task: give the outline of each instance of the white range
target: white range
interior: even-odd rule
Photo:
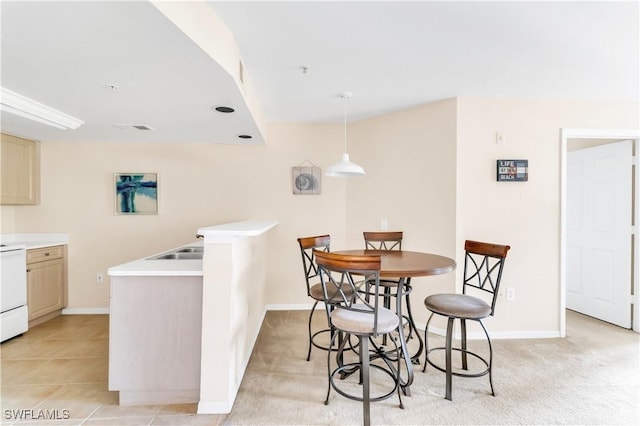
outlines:
[[[25,332],[28,328],[27,285],[26,256],[26,244],[14,244],[8,243],[0,245],[0,258],[1,262],[0,271],[0,297],[1,315],[0,319],[1,337],[2,342]]]

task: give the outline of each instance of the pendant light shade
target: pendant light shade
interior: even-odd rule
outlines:
[[[342,154],[342,158],[340,162],[335,164],[328,167],[325,174],[328,176],[340,177],[341,176],[353,176],[364,175],[365,173],[364,169],[360,166],[354,163],[349,161],[349,156],[346,152]]]
[[[352,93],[346,92],[340,95],[344,100],[344,151],[341,158],[341,161],[328,167],[325,175],[334,177],[338,177],[361,176],[366,174],[363,168],[357,164],[350,161],[347,151],[347,142],[346,131],[347,127],[346,110],[346,102],[352,97]]]

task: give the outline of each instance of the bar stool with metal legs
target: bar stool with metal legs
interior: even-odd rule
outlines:
[[[452,376],[469,377],[478,377],[489,374],[491,393],[495,396],[492,380],[492,361],[493,355],[490,337],[481,319],[494,315],[496,302],[502,275],[504,263],[510,246],[466,240],[465,245],[464,277],[462,294],[436,294],[428,296],[424,302],[427,309],[431,312],[425,328],[425,348],[426,358],[423,373],[428,364],[441,371],[446,373],[446,380],[445,399],[452,400]],[[467,349],[466,320],[476,321],[480,324],[487,339],[489,351],[488,359]],[[447,318],[446,342],[444,347],[437,347],[429,349],[428,340],[429,323],[436,314]],[[456,319],[460,320],[461,329],[460,334],[460,347],[453,347],[453,324]],[[445,367],[438,365],[430,358],[430,354],[435,351],[445,351]],[[482,299],[466,294],[472,288],[478,289],[490,295],[491,305]],[[483,369],[479,371],[468,371],[468,355],[480,361],[483,365]],[[462,369],[453,371],[452,360],[452,351],[461,352]]]
[[[364,231],[363,235],[365,246],[365,250],[390,251],[401,251],[402,247],[403,231]],[[410,281],[410,277],[406,282],[405,288],[398,293],[397,288],[400,282],[400,278],[385,278],[380,280],[380,286],[384,296],[384,307],[390,309],[392,296],[403,295],[407,298],[407,303],[408,315],[411,315],[411,307],[408,299],[411,292]],[[408,341],[412,338],[412,330],[410,326],[406,337]],[[386,335],[381,342],[386,345]],[[368,285],[365,292],[371,292]],[[407,317],[407,321],[412,321]]]
[[[328,321],[332,330],[332,346],[338,336],[345,334],[358,337],[359,341],[357,347],[358,360],[350,363],[344,362],[344,350],[348,339],[341,339],[336,356],[336,368],[331,365],[332,352],[328,352],[327,365],[329,383],[325,403],[328,404],[331,388],[335,389],[340,395],[363,402],[363,425],[370,425],[370,402],[384,400],[397,392],[401,408],[403,408],[400,389],[401,348],[394,333],[400,327],[400,320],[394,311],[380,306],[379,299],[383,296],[378,293],[380,282],[380,271],[381,259],[380,255],[348,255],[314,251],[322,286]],[[395,363],[384,353],[369,349],[369,340],[382,335],[388,335],[396,350]],[[389,386],[371,396],[370,374],[373,370],[381,372],[389,378]],[[349,392],[343,382],[346,376],[360,380],[352,385],[361,385],[362,389],[360,394]],[[359,291],[366,281],[376,290],[368,295]],[[354,375],[354,371],[359,371],[359,376]],[[336,299],[340,299],[340,303],[336,303]]]
[[[309,343],[306,361],[310,360],[311,351],[313,346],[323,350],[329,350],[329,348],[320,344],[315,341],[316,336],[321,334],[330,332],[328,327],[312,334],[312,320],[317,304],[324,301],[323,293],[313,252],[315,250],[326,252],[330,251],[330,235],[318,235],[320,236],[302,237],[297,239],[300,249],[305,277],[306,287],[307,293],[314,301],[309,317],[308,324]],[[314,279],[318,279],[316,283],[311,282]]]
[[[363,236],[366,250],[398,251],[402,250],[403,231],[364,231]],[[390,309],[390,300],[393,293],[391,290],[397,287],[400,279],[381,279],[380,283],[383,288],[385,299],[385,307]]]

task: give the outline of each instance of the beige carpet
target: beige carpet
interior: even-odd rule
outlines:
[[[568,312],[566,339],[494,340],[494,382],[496,397],[491,396],[487,376],[473,379],[453,378],[453,401],[444,400],[444,375],[431,367],[424,374],[418,369],[412,389],[412,397],[403,397],[404,409],[399,409],[397,396],[371,405],[372,424],[384,425],[475,424],[640,424],[640,335],[572,312]],[[268,312],[232,412],[222,423],[230,425],[333,425],[362,424],[361,402],[349,400],[332,391],[329,406],[323,404],[327,388],[325,352],[313,349],[311,362],[306,362],[306,311]],[[327,318],[317,314],[317,327]]]
[[[125,407],[117,405],[117,393],[107,389],[108,341],[108,315],[77,315],[63,316],[31,329],[25,335],[1,344],[0,425],[27,424],[11,416],[11,409],[67,409],[70,419],[54,421],[32,420],[34,425],[181,425],[325,425],[362,424],[361,403],[346,399],[332,391],[329,406],[323,404],[327,385],[325,352],[315,349],[310,362],[306,362],[306,324],[308,311],[281,311],[268,313],[232,412],[228,415],[196,415],[197,404]],[[400,410],[396,397],[372,404],[372,423],[380,425],[473,424],[640,424],[640,335],[569,311],[567,318],[568,337],[564,339],[494,341],[495,358],[494,381],[497,397],[490,396],[487,377],[472,379],[454,378],[452,402],[444,400],[444,375],[431,367],[425,374],[418,370],[412,390],[413,396],[402,398],[406,409]],[[327,319],[322,315],[316,315],[318,328]]]

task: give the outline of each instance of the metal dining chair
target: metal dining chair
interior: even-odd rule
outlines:
[[[321,236],[302,237],[297,239],[300,249],[306,285],[307,295],[312,298],[314,302],[309,315],[308,325],[309,345],[306,360],[310,360],[312,345],[323,350],[329,350],[329,347],[321,345],[315,341],[316,337],[320,334],[330,332],[329,328],[323,329],[312,334],[312,325],[313,315],[319,302],[324,302],[324,299],[321,282],[317,282],[313,283],[312,280],[319,279],[318,271],[313,252],[315,250],[326,252],[330,251],[330,235],[319,235]]]
[[[403,231],[365,231],[363,234],[366,250],[402,251],[402,245]],[[390,309],[391,297],[395,292],[391,290],[398,287],[399,279],[390,279],[386,278],[379,281],[382,288],[384,296],[384,306]]]
[[[379,305],[380,270],[381,260],[380,255],[346,255],[327,252],[314,251],[322,286],[328,321],[332,330],[331,339],[333,345],[337,337],[344,335],[357,336],[359,340],[357,347],[358,361],[349,363],[344,362],[344,352],[348,339],[341,339],[336,354],[336,365],[334,369],[331,362],[332,352],[328,352],[327,367],[329,381],[325,405],[328,405],[331,388],[335,389],[340,395],[363,402],[363,425],[370,425],[370,402],[384,400],[397,393],[399,398],[400,408],[403,408],[400,390],[401,349],[398,345],[396,338],[392,333],[398,329],[400,322],[395,312]],[[376,350],[369,351],[369,339],[382,335],[390,336],[395,348],[395,366],[392,360]],[[379,395],[371,396],[370,381],[370,373],[372,369],[384,372],[391,380],[392,385]],[[351,376],[359,369],[359,383],[363,386],[360,396],[350,393],[338,384],[346,377]],[[360,287],[366,282],[371,283],[375,290],[370,297],[360,292]],[[349,350],[355,351],[352,345]]]
[[[403,231],[364,231],[363,234],[366,250],[402,251],[402,247]],[[399,279],[389,279],[385,278],[380,281],[385,297],[385,307],[390,308],[390,298],[392,294],[391,289],[398,286]]]
[[[424,373],[428,364],[434,367],[438,370],[446,373],[446,380],[445,399],[452,400],[452,376],[469,377],[480,377],[488,374],[492,395],[495,395],[492,379],[492,368],[493,354],[491,340],[482,320],[494,315],[505,259],[511,246],[466,240],[465,245],[464,280],[462,294],[436,294],[428,296],[424,302],[427,309],[431,312],[425,328],[425,363],[423,369]],[[481,325],[488,343],[489,353],[488,359],[475,352],[470,351],[467,346],[467,320],[476,321]],[[436,347],[429,349],[428,340],[429,325],[435,314],[447,317],[447,327],[444,347]],[[453,324],[456,319],[460,320],[460,347],[453,347]],[[445,368],[437,364],[430,358],[430,354],[436,351],[445,351]],[[482,362],[483,367],[482,371],[468,371],[468,355]],[[461,353],[461,369],[453,370],[452,359],[453,350]],[[489,294],[491,303],[466,293],[473,289]]]
[[[376,250],[402,250],[403,231],[364,231],[363,235],[365,243],[365,249]]]
[[[366,250],[395,251],[402,251],[403,231],[364,231],[363,236]],[[409,296],[412,290],[410,282],[410,278],[405,280],[404,287],[400,293],[398,293],[397,288],[400,282],[400,278],[382,278],[380,284],[384,297],[384,307],[391,308],[391,301],[394,296],[400,295],[406,298],[407,315],[405,317],[407,324],[415,324],[413,321]],[[406,338],[410,341],[413,337],[413,331],[410,326]],[[386,338],[383,338],[383,344],[386,344]],[[370,292],[369,287],[366,292]]]

